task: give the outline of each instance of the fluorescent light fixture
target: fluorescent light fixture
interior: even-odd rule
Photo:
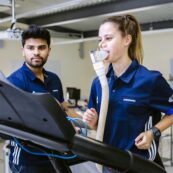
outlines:
[[[90,38],[85,38],[73,39],[69,40],[68,38],[68,40],[64,40],[56,41],[52,40],[52,45],[63,45],[70,44],[81,43],[89,41],[97,41],[100,39],[97,37],[92,37]],[[171,29],[164,29],[154,30],[146,31],[142,31],[142,35],[145,35],[143,36],[148,35],[159,34],[173,32],[173,28],[169,28]]]
[[[0,12],[3,12],[9,10],[11,8],[8,6],[1,6],[0,4]]]
[[[92,37],[90,38],[85,38],[75,39],[60,41],[52,41],[52,45],[64,45],[69,44],[80,43],[90,41],[94,41],[98,40],[98,37]]]
[[[52,38],[66,38],[71,39],[69,38],[74,39],[76,39],[74,38],[78,39],[83,37],[83,35],[79,33],[70,33],[58,32],[50,30],[49,31],[50,33]]]
[[[2,40],[6,39],[5,40],[7,39],[8,40],[21,40],[21,38],[22,30],[18,29],[8,29],[5,31],[1,31],[0,34],[0,39]]]
[[[5,6],[11,6],[11,0],[0,0],[0,5]]]
[[[173,32],[173,28],[170,28],[166,29],[159,29],[144,31],[142,31],[142,35],[148,35],[159,34],[164,33]]]
[[[16,28],[16,24],[15,11],[15,0],[11,0],[10,3],[11,1],[12,9],[12,17],[11,24],[11,28],[7,29],[8,30],[2,31],[0,33],[0,39],[15,40],[21,40],[21,38],[22,30],[18,28]]]

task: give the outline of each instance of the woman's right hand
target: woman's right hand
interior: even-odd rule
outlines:
[[[87,109],[84,113],[83,117],[83,121],[87,123],[87,125],[91,127],[91,128],[96,130],[97,128],[98,119],[98,115],[95,109],[93,108],[89,109]]]

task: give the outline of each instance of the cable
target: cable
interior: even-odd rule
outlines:
[[[80,133],[85,136],[89,135],[88,134],[88,130],[87,125],[85,122],[83,122],[81,118],[75,118],[67,117],[68,120],[73,122],[77,124],[78,124],[78,126],[80,129]],[[83,123],[85,130],[85,134],[83,134],[82,128],[80,123],[77,121],[81,121]]]
[[[17,139],[13,137],[14,140],[18,146],[26,152],[33,155],[44,156],[57,158],[62,159],[72,159],[76,157],[78,156],[76,155],[69,156],[65,156],[54,154],[48,153],[38,152],[34,152],[23,146]],[[79,118],[75,118],[67,117],[67,120],[71,121],[76,124],[77,124],[80,129],[80,133],[85,136],[87,136],[87,127],[86,123],[85,123]],[[82,121],[85,127],[85,133],[84,135],[80,124],[78,121]]]
[[[69,117],[66,118],[68,119],[66,120],[71,121],[75,124],[77,124],[80,129],[80,134],[84,134],[82,133],[82,129],[80,123],[73,118]]]
[[[77,157],[77,155],[67,156],[63,156],[55,154],[48,153],[38,152],[34,152],[30,150],[25,147],[14,137],[13,138],[14,140],[17,145],[26,152],[30,154],[35,155],[42,156],[53,157],[61,159],[67,159],[65,160],[69,159],[73,159]]]
[[[34,152],[25,147],[14,137],[13,138],[14,140],[17,145],[26,152],[33,155],[44,156],[57,158],[62,159],[73,159],[77,157],[77,155],[68,156],[64,156],[55,154],[48,153],[38,152]],[[77,124],[80,129],[80,132],[82,135],[87,136],[87,127],[86,123],[85,123],[79,118],[75,118],[67,117],[67,120],[71,121],[76,124]],[[83,133],[80,123],[77,121],[82,121],[85,127],[85,135]]]

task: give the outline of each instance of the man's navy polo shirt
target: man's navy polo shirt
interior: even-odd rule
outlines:
[[[106,124],[104,136],[104,142],[111,145],[124,150],[131,150],[134,148],[135,138],[142,132],[146,130],[146,125],[148,126],[148,130],[152,126],[150,116],[157,120],[155,123],[159,121],[161,117],[161,111],[167,115],[173,114],[173,91],[165,80],[159,72],[155,71],[151,71],[143,66],[138,64],[136,60],[133,60],[131,64],[124,74],[117,78],[114,74],[113,68],[111,64],[107,74],[108,83],[109,87],[109,103]],[[99,115],[101,101],[101,93],[102,91],[99,79],[97,77],[92,84],[90,96],[89,101],[89,108],[95,108]],[[141,151],[136,148],[135,152],[140,154],[147,158],[150,157],[147,151]]]
[[[25,63],[24,63],[22,67],[10,75],[8,78],[9,81],[19,88],[23,90],[31,93],[35,93],[39,92],[41,93],[45,93],[49,92],[52,96],[53,95],[61,104],[64,100],[62,86],[61,82],[58,76],[55,74],[51,72],[44,70],[44,83],[36,77],[34,73],[29,69]]]
[[[13,84],[19,88],[25,91],[32,93],[49,93],[53,96],[61,103],[64,101],[62,86],[61,82],[58,76],[55,74],[51,72],[44,70],[44,83],[36,77],[32,71],[27,67],[25,63],[24,63],[22,67],[13,73],[8,77],[8,80]],[[44,166],[51,163],[50,162],[48,158],[48,157],[37,156],[29,154],[24,151],[13,141],[11,141],[10,154],[10,159],[9,157],[10,162],[16,165],[21,165],[28,166],[30,165],[35,166],[33,165],[42,166],[39,164],[44,164]],[[33,151],[33,147],[29,149]],[[40,152],[37,149],[36,152]]]

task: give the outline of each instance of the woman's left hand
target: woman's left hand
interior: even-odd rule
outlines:
[[[153,138],[153,134],[151,130],[149,130],[147,131],[142,133],[138,136],[137,137],[135,140],[135,144],[138,149],[149,149],[151,145]]]

